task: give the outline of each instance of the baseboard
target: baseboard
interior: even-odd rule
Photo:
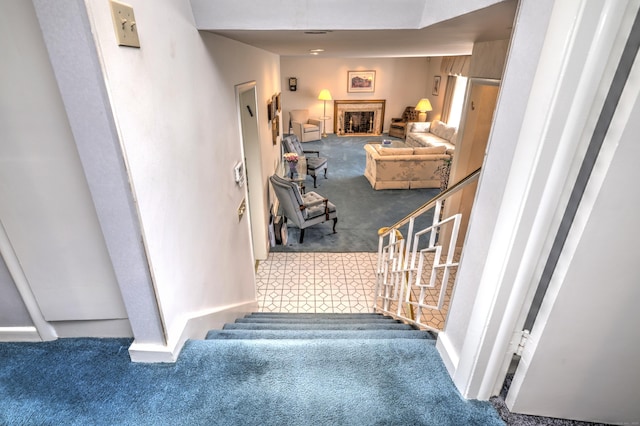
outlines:
[[[106,320],[93,320],[71,321],[53,321],[49,323],[54,329],[58,338],[74,338],[87,337],[110,338],[133,337],[129,319],[108,319]]]
[[[0,327],[0,342],[38,342],[43,341],[37,330],[35,326],[24,326],[22,327]]]
[[[450,376],[453,377],[458,367],[459,361],[459,354],[454,348],[447,334],[443,332],[438,334],[438,338],[436,343],[436,347],[439,353]]]
[[[212,329],[221,329],[225,323],[230,322],[247,314],[258,310],[258,305],[256,300],[229,305],[195,313],[186,318],[179,327],[174,327],[169,336],[177,336],[173,338],[170,337],[169,342],[165,345],[140,343],[135,341],[129,348],[130,357],[133,362],[152,363],[172,363],[177,361],[179,354],[187,340],[192,339],[203,339],[208,331]]]

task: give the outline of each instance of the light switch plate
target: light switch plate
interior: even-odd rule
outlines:
[[[244,215],[244,214],[246,210],[246,201],[243,197],[243,199],[237,211],[238,215],[238,220],[240,221]]]
[[[118,45],[134,47],[140,47],[138,32],[133,9],[130,5],[114,0],[110,0],[110,3],[114,28]]]

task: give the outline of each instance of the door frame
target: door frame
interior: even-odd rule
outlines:
[[[259,112],[257,102],[257,81],[250,81],[235,86],[239,131],[245,184],[244,186],[247,217],[250,229],[250,236],[254,260],[265,260],[268,255],[268,235],[264,215],[266,210],[262,168],[262,156],[260,140]],[[248,105],[252,110],[252,117],[246,106]]]

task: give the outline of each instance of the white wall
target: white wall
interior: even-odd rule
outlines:
[[[509,183],[509,177],[526,109],[525,100],[529,98],[547,29],[547,25],[554,2],[550,0],[545,2],[521,1],[519,6],[504,74],[485,161],[474,204],[451,304],[444,332],[439,335],[438,348],[461,393],[466,396],[477,397],[478,389],[470,389],[475,377],[478,360],[473,350],[481,351],[481,341],[486,331],[480,321],[473,321],[474,306],[486,313],[492,311],[495,301],[492,291],[503,271],[498,266],[488,264],[488,256],[496,226],[500,224],[497,220],[505,189]],[[490,261],[499,262],[505,258],[505,253],[498,253]],[[481,290],[484,273],[488,276],[485,290]],[[514,197],[522,194],[523,189],[514,189]],[[517,212],[512,209],[505,209],[504,214]],[[498,244],[495,248],[508,249],[502,244]],[[529,149],[536,149],[535,145],[526,144]],[[464,351],[466,344],[469,352]]]
[[[210,34],[200,34],[195,30],[189,2],[185,0],[164,1],[160,8],[154,0],[132,1],[141,43],[140,50],[116,45],[108,3],[101,0],[87,0],[88,10],[104,72],[114,116],[133,187],[159,304],[170,344],[180,337],[189,318],[241,303],[255,301],[253,263],[247,217],[239,221],[236,211],[246,193],[234,183],[233,167],[242,157],[234,85],[256,79],[260,104],[258,113],[264,124],[260,136],[266,170],[258,171],[266,176],[278,150],[272,144],[266,116],[266,99],[279,90],[279,60],[275,55]]]
[[[317,99],[320,90],[328,88],[334,100],[355,100],[386,99],[384,127],[384,132],[388,131],[391,118],[401,116],[406,106],[415,106],[422,97],[431,97],[431,84],[428,80],[429,63],[427,58],[332,58],[312,57],[308,58],[290,57],[281,57],[281,76],[283,112],[283,130],[288,133],[289,111],[295,109],[308,109],[311,117],[321,117],[323,113],[323,102]],[[354,70],[376,70],[375,93],[347,93],[347,72]],[[288,89],[288,77],[298,77],[298,90],[293,92]],[[327,101],[327,116],[333,117],[333,101]],[[327,133],[333,133],[333,118],[326,120]]]
[[[437,345],[463,397],[485,399],[499,391],[534,294],[540,281],[581,163],[592,136],[607,130],[594,130],[612,81],[625,39],[616,39],[636,14],[638,3],[632,1],[635,11],[626,10],[624,3],[540,1],[522,0],[492,130],[487,159],[481,178],[445,333],[440,334]],[[550,397],[548,389],[551,378],[562,381],[564,407],[590,409],[588,402],[594,392],[611,408],[618,396],[612,391],[600,391],[593,369],[606,359],[611,365],[608,377],[621,377],[637,368],[637,332],[624,328],[638,321],[629,304],[616,300],[616,296],[633,299],[638,291],[629,287],[635,274],[631,265],[599,272],[609,265],[600,265],[595,261],[617,255],[599,256],[590,235],[570,268],[570,280],[559,284],[580,293],[602,287],[602,276],[622,281],[611,287],[615,295],[604,293],[602,302],[597,295],[564,299],[549,316],[559,331],[558,338],[541,333],[541,340],[548,339],[549,356],[532,370],[532,378],[544,371],[545,378],[533,382],[526,391],[539,397],[535,406],[526,407],[529,413],[544,414]],[[569,344],[573,338],[589,335],[587,321],[595,321],[599,314],[611,317],[603,322],[603,329],[619,328],[622,332],[605,345],[592,347],[583,340],[573,347]],[[623,260],[633,248],[626,235],[615,237],[620,246],[610,245],[611,238],[606,238],[605,250],[621,251]],[[583,219],[600,223],[603,216],[612,217],[612,200],[603,198],[602,210]],[[637,394],[637,377],[630,372],[628,406]],[[621,132],[621,121],[612,119],[609,132]],[[622,160],[618,169],[629,178],[629,165]],[[603,381],[603,385],[625,394],[627,389]],[[572,333],[579,328],[570,317],[580,311],[580,332]],[[630,421],[621,410],[615,422]],[[563,377],[553,372],[563,370],[562,363],[568,363]],[[610,195],[618,201],[626,195],[618,192]],[[614,230],[608,228],[599,232],[601,237]],[[577,413],[565,411],[561,415],[572,417]],[[627,206],[632,209],[638,204],[633,200]],[[635,127],[629,127],[629,135],[634,134]],[[632,159],[634,150],[626,154]]]
[[[0,184],[0,218],[22,270],[45,318],[50,321],[122,319],[121,335],[129,335],[127,317],[81,165],[33,6],[30,2],[15,1],[0,3],[0,52],[3,58],[0,79]],[[2,298],[9,297],[7,291],[2,290]]]

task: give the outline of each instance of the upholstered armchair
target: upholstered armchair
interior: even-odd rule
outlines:
[[[294,110],[290,111],[290,126],[295,134],[301,142],[305,142],[319,140],[321,139],[322,121],[318,119],[309,118],[309,111],[305,109],[303,110]]]
[[[283,138],[282,142],[285,152],[294,152],[300,157],[305,157],[306,161],[306,173],[312,177],[314,182],[314,188],[317,188],[316,175],[323,170],[325,179],[327,178],[327,158],[321,157],[319,151],[315,150],[303,150],[300,142],[297,136],[295,135],[289,135]]]
[[[333,220],[333,233],[336,232],[336,225],[338,220],[336,206],[325,198],[313,191],[302,194],[301,193],[297,183],[285,179],[277,175],[270,176],[271,183],[279,202],[283,215],[292,223],[300,229],[299,244],[303,243],[305,229],[311,226]]]
[[[388,134],[391,136],[400,138],[404,139],[406,136],[407,123],[417,121],[419,113],[414,107],[407,106],[401,118],[392,118]]]

